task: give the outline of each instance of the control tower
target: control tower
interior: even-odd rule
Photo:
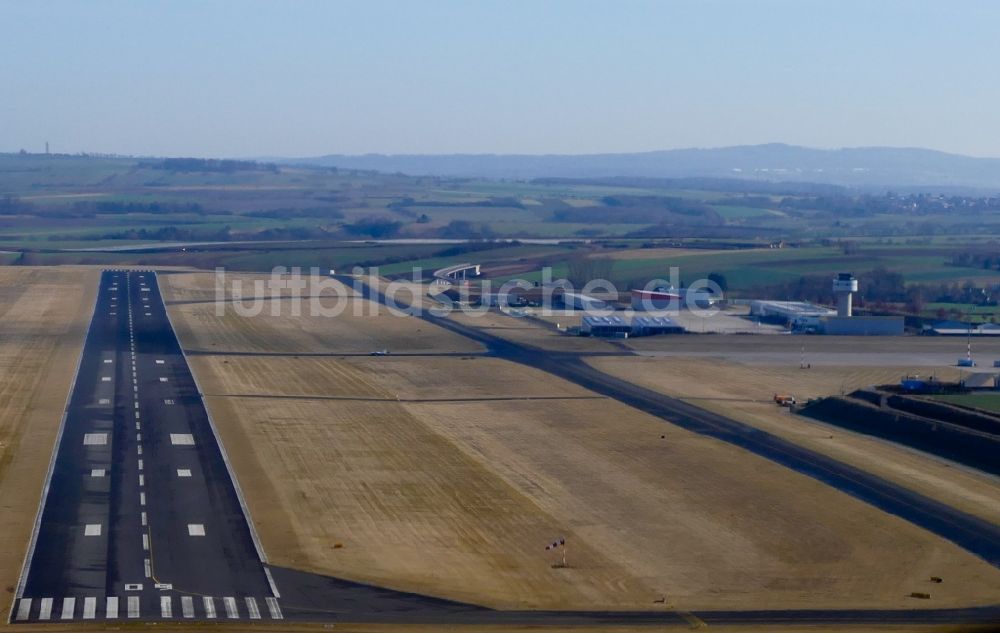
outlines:
[[[837,309],[838,317],[852,317],[852,294],[858,291],[858,280],[850,273],[839,273],[833,281],[833,292],[837,298]]]

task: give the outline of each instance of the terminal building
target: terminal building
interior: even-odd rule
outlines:
[[[778,301],[756,300],[750,303],[750,315],[758,318],[763,321],[788,324],[794,329],[806,329],[810,327],[815,328],[819,326],[820,319],[824,317],[837,316],[835,310],[808,302],[794,301]]]
[[[638,336],[647,336],[664,334],[683,333],[685,329],[672,319],[661,316],[636,316],[630,319],[618,315],[602,316],[587,315],[582,318],[580,329],[580,335],[585,336],[610,337],[623,338]]]

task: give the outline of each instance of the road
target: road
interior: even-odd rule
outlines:
[[[15,622],[56,620],[177,618],[266,619],[281,617],[280,605],[205,408],[167,316],[153,272],[108,271],[103,273],[92,319],[63,424],[12,617]]]

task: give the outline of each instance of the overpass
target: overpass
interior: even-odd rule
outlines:
[[[477,277],[481,274],[480,269],[480,264],[462,263],[439,269],[433,273],[434,278],[445,281],[464,280],[470,277]]]

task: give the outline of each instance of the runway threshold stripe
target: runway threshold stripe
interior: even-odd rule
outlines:
[[[237,604],[235,598],[231,597],[224,597],[223,602],[226,612],[228,618],[233,619],[237,619],[239,615],[237,608]]]
[[[206,614],[206,618],[213,619],[217,617],[217,616],[214,598],[205,596],[203,599],[204,606]]]
[[[181,604],[182,614],[184,618],[194,618],[194,609],[193,598],[190,596],[182,596],[180,600],[181,600]]]
[[[30,614],[32,602],[31,597],[26,599],[21,599],[18,605],[18,610],[16,620],[21,621],[27,620]]]
[[[246,604],[249,614],[250,619],[261,619],[261,615],[256,599],[252,597],[246,597],[245,600]]]
[[[40,601],[40,605],[39,620],[46,621],[50,620],[52,611],[53,603],[53,598],[42,598]]]
[[[140,614],[140,602],[138,596],[129,596],[127,599],[127,618],[138,618]]]
[[[283,619],[283,615],[282,613],[277,599],[273,597],[266,597],[265,601],[269,610],[271,618],[274,619]]]
[[[97,601],[96,597],[86,597],[84,600],[83,619],[94,619],[96,615]]]
[[[119,599],[116,597],[107,597],[106,602],[106,619],[117,619],[119,614]]]
[[[61,615],[61,619],[66,620],[72,619],[74,617],[76,598],[74,597],[67,597],[63,599]]]
[[[160,602],[161,612],[161,617],[166,619],[167,618],[172,618],[172,598],[169,596],[161,596]]]

